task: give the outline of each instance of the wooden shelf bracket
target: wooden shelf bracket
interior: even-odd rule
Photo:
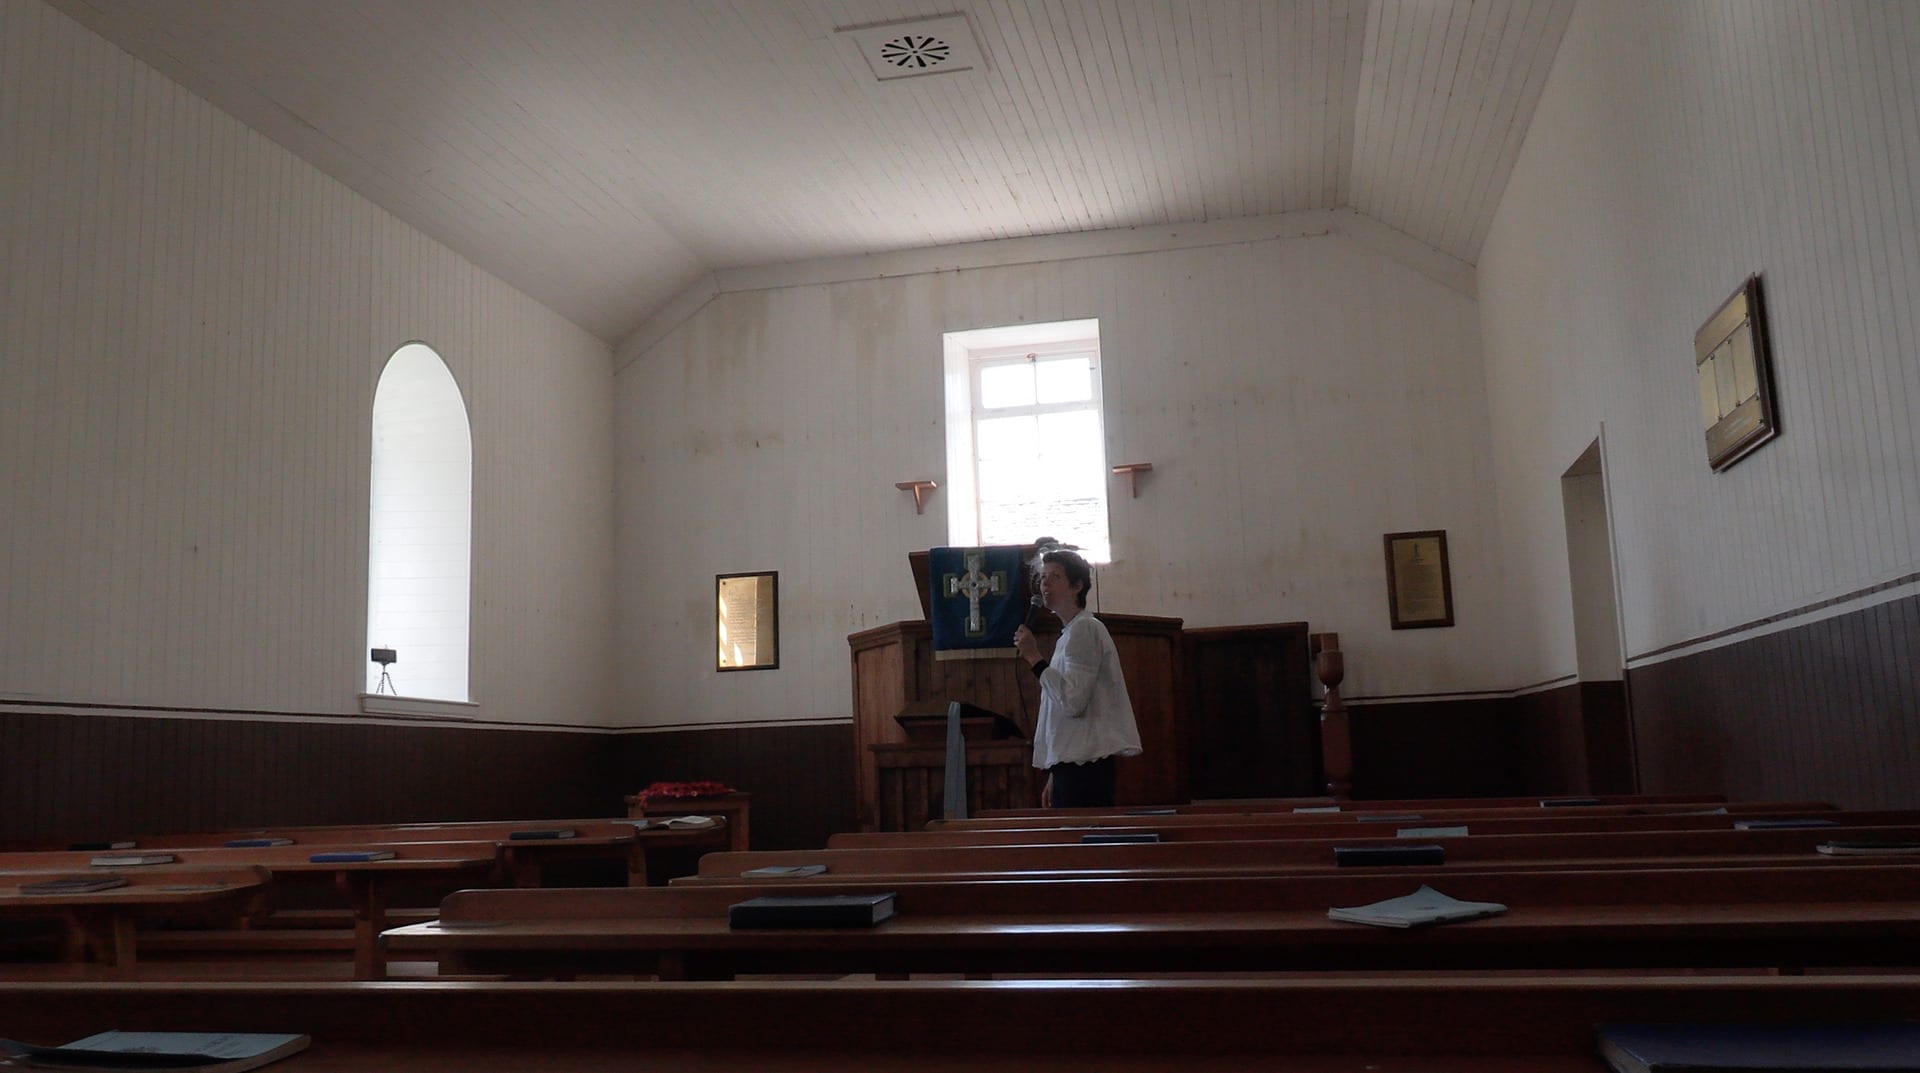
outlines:
[[[1125,475],[1130,489],[1131,498],[1138,498],[1138,478],[1140,474],[1151,472],[1154,468],[1151,463],[1139,462],[1112,466],[1113,475]]]
[[[930,479],[896,482],[895,488],[912,492],[917,515],[923,514],[927,494],[936,489],[938,485],[936,481]]]

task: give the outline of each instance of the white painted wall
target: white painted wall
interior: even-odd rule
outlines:
[[[445,358],[469,404],[474,434],[473,696],[483,720],[604,725],[610,713],[612,450],[611,366],[606,345],[424,237],[40,2],[0,0],[0,446],[0,700],[348,715],[364,685],[370,412],[378,370],[400,343],[425,340]]]
[[[804,270],[755,286],[727,287],[670,329],[640,335],[618,353],[619,691],[624,721],[652,726],[848,718],[851,705],[847,634],[920,614],[905,554],[946,542],[944,487],[920,517],[895,481],[946,477],[941,333],[1010,323],[1099,318],[1110,461],[1154,463],[1133,500],[1116,480],[1112,512],[1116,561],[1095,579],[1099,610],[1182,617],[1192,626],[1299,620],[1343,634],[1350,695],[1397,695],[1506,686],[1477,304],[1421,258],[1387,256],[1392,238],[1352,214],[1308,237],[1264,238],[1273,228],[1194,248],[1092,255],[1122,240],[1099,235],[944,254],[966,268],[893,274],[913,260],[861,262],[854,282],[806,282]],[[1382,533],[1429,527],[1450,532],[1458,628],[1394,632],[1388,628]],[[780,571],[781,669],[719,675],[712,670],[713,575],[767,569]]]
[[[1573,671],[1574,656],[1559,476],[1604,425],[1628,658],[1883,583],[1920,567],[1920,475],[1913,415],[1920,410],[1920,32],[1920,5],[1896,2],[1730,3],[1611,0],[1578,7],[1479,265],[1499,508],[1522,681]],[[1749,272],[1765,272],[1783,436],[1718,476],[1705,463],[1693,378],[1692,334]]]

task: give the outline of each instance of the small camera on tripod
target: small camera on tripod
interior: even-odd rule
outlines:
[[[382,671],[374,693],[392,693],[397,695],[397,688],[394,684],[388,669],[393,663],[397,662],[397,650],[392,648],[375,648],[370,649],[370,660],[382,666]]]

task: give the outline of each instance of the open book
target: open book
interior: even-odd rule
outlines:
[[[701,829],[716,827],[721,821],[712,816],[688,815],[679,817],[646,819],[632,821],[637,829],[655,828],[668,829]]]
[[[14,1066],[63,1070],[73,1073],[104,1071],[127,1073],[155,1070],[190,1070],[196,1073],[234,1073],[259,1067],[305,1049],[311,1041],[307,1035],[253,1033],[131,1032],[107,1031],[58,1047],[45,1047],[0,1040],[0,1054],[10,1055]]]
[[[1423,884],[1415,893],[1360,906],[1330,908],[1327,915],[1333,920],[1386,927],[1403,928],[1475,919],[1504,913],[1507,907],[1501,903],[1461,901],[1443,894]]]

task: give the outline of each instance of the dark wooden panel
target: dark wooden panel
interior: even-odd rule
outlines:
[[[1312,795],[1322,792],[1321,755],[1318,717],[1311,701],[1307,623],[1280,623],[1248,626],[1186,629],[1182,637],[1188,716],[1192,730],[1190,770],[1192,794],[1196,799]]]
[[[1450,796],[1500,796],[1528,794],[1531,781],[1522,754],[1513,699],[1476,699],[1472,700],[1440,700],[1349,706],[1355,777],[1352,795],[1357,799]]]
[[[1920,808],[1920,605],[1920,597],[1906,597],[1871,608],[1632,669],[1628,677],[1643,789],[1654,794],[1678,789],[1719,792],[1735,798],[1822,798],[1850,808]]]
[[[155,832],[265,825],[388,822],[623,814],[613,760],[617,738],[602,734],[213,718],[65,714],[0,709],[0,741],[7,745],[9,773],[0,786],[0,838],[92,839]]]

